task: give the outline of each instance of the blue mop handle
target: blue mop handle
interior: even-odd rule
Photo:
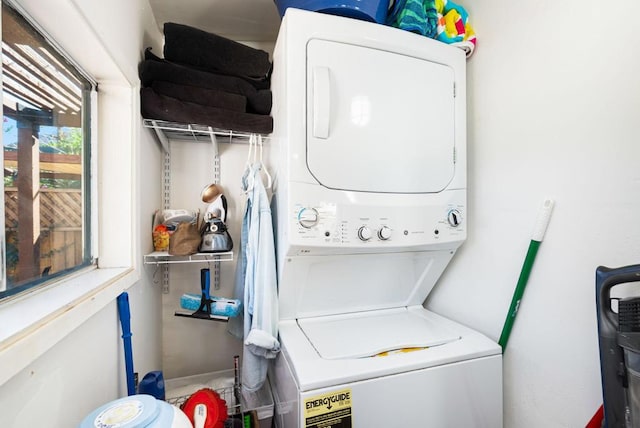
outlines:
[[[201,291],[205,299],[209,300],[211,299],[210,294],[210,271],[208,268],[205,268],[201,269],[201,277],[200,275],[201,283]]]
[[[128,293],[122,292],[117,298],[119,317],[122,329],[122,337],[124,346],[125,362],[127,385],[127,392],[129,396],[136,395],[133,363],[132,350],[130,316],[130,310],[128,297]]]

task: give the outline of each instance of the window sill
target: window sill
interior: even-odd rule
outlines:
[[[117,296],[136,282],[139,274],[131,268],[98,268],[91,267],[57,284],[23,296],[0,306],[0,386],[34,361],[93,315],[115,300]]]

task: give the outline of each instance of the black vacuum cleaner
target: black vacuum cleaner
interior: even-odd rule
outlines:
[[[615,298],[611,296],[612,289],[615,285],[640,282],[640,264],[613,269],[601,266],[596,269],[596,300],[598,320],[598,326],[605,428],[623,428],[640,427],[640,297]],[[618,301],[618,312],[614,312],[611,305],[613,299]]]

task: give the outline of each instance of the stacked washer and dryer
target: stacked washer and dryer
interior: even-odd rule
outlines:
[[[423,308],[424,301],[466,237],[467,222],[466,187],[466,60],[463,50],[418,35],[377,24],[290,8],[285,13],[274,51],[274,66],[272,78],[274,129],[268,161],[278,174],[274,182],[273,210],[276,221],[280,353],[269,373],[276,401],[275,423],[282,428],[313,427],[502,427],[502,359],[500,346],[480,333]]]

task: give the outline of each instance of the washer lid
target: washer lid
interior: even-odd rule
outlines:
[[[298,324],[312,345],[321,357],[325,359],[341,359],[371,357],[384,352],[410,348],[424,348],[437,346],[460,339],[460,334],[416,312],[411,312],[404,308],[395,308],[388,310],[383,310],[313,318],[299,319]]]

